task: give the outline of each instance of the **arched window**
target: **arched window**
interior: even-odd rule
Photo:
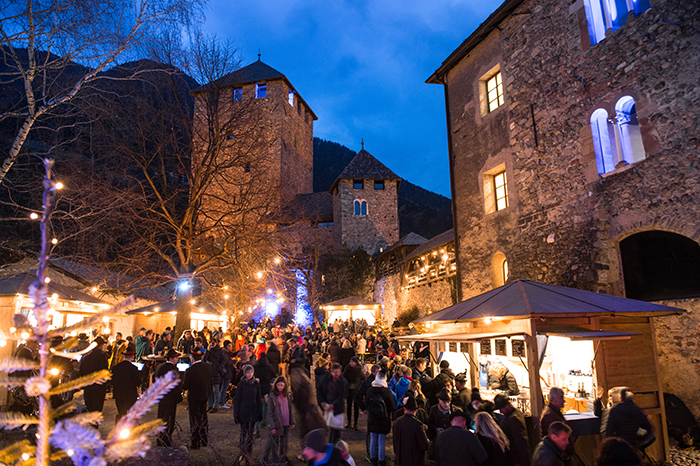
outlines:
[[[622,96],[615,105],[615,116],[610,119],[607,111],[601,108],[596,110],[592,113],[590,121],[597,165],[599,174],[609,173],[619,167],[637,162],[645,158],[645,154],[640,127],[636,112],[636,106],[634,98],[630,96]]]
[[[366,216],[367,214],[367,202],[364,200],[355,200],[354,203],[354,215],[359,216]]]
[[[607,30],[616,30],[626,23],[629,13],[633,11],[636,16],[651,8],[650,7],[650,0],[584,0],[584,4],[590,40],[591,45],[595,45],[605,39]]]
[[[504,254],[500,252],[496,252],[492,259],[492,283],[494,288],[502,286],[507,282],[509,275],[509,271],[507,258]]]
[[[617,128],[619,132],[620,146],[623,158],[628,163],[635,163],[645,158],[645,152],[642,140],[639,122],[637,117],[635,100],[630,96],[624,96],[618,100],[615,107]]]
[[[608,112],[604,109],[598,109],[593,112],[590,120],[598,170],[599,174],[607,173],[614,170],[616,156],[613,152],[615,148],[614,141],[611,137],[610,133],[611,126],[608,120]]]

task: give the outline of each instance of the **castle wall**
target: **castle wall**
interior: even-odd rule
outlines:
[[[525,1],[515,12],[528,12],[510,16],[448,74],[453,154],[452,168],[456,232],[459,236],[459,262],[463,299],[491,288],[490,259],[498,250],[507,256],[511,277],[519,277],[616,294],[625,294],[619,262],[619,241],[632,233],[653,228],[672,231],[700,241],[700,179],[697,159],[700,89],[697,79],[700,52],[698,3],[678,0],[657,1],[647,13],[630,17],[625,25],[594,46],[586,45],[579,19],[583,4],[580,0],[569,6],[558,0]],[[598,177],[589,119],[594,109],[613,105],[623,95],[634,96],[647,158]],[[478,79],[500,64],[505,90],[505,105],[482,116]],[[484,175],[502,165],[508,178],[509,208],[486,214]]]
[[[374,189],[374,180],[364,179],[364,189],[353,189],[353,180],[344,179],[339,181],[334,198],[334,218],[336,233],[336,241],[351,249],[363,248],[370,255],[380,252],[380,248],[384,248],[398,241],[399,228],[398,215],[398,180],[384,180],[384,189],[380,190]],[[367,215],[354,215],[354,200],[367,201]]]
[[[374,301],[382,304],[385,318],[390,323],[403,312],[415,306],[419,309],[419,313],[421,317],[448,307],[454,304],[452,300],[453,293],[451,281],[452,277],[437,280],[424,285],[403,289],[401,273],[385,276],[376,281],[374,287]]]

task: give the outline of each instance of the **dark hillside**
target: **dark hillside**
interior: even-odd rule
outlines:
[[[430,238],[451,228],[452,228],[452,215],[450,199],[422,188],[405,180],[401,184],[398,197],[400,226],[400,238],[411,232],[414,232],[426,238]],[[314,192],[327,191],[340,173],[354,157],[356,153],[344,146],[330,141],[314,138]]]

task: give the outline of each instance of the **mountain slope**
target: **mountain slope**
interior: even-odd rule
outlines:
[[[426,238],[430,238],[442,232],[452,228],[452,215],[450,199],[422,188],[405,180],[401,184],[398,197],[400,238],[411,232],[414,232]],[[356,153],[350,149],[337,143],[320,139],[314,137],[314,161],[313,186],[315,192],[327,191],[340,173],[354,157]]]

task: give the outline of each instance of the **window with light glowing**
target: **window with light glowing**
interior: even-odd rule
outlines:
[[[236,101],[240,101],[242,98],[242,89],[240,88],[234,88],[233,91],[233,100]]]
[[[596,158],[598,173],[602,175],[613,171],[617,168],[643,160],[646,156],[642,138],[640,125],[637,116],[635,99],[630,96],[622,96],[615,105],[615,116],[611,118],[605,109],[596,109],[592,114],[590,120],[592,137]]]
[[[504,96],[503,91],[502,76],[500,70],[492,77],[486,80],[486,86],[488,102],[488,111],[491,112],[500,106],[504,104]]]
[[[584,5],[590,41],[590,45],[594,45],[605,39],[607,30],[615,31],[625,24],[630,14],[639,15],[651,8],[650,0],[584,0]]]
[[[255,98],[262,98],[266,97],[266,83],[256,83],[255,86]]]
[[[288,102],[290,106],[294,107],[294,91],[292,90],[291,89],[288,93]]]
[[[502,210],[508,207],[508,196],[505,170],[494,175],[493,176],[496,211]]]

